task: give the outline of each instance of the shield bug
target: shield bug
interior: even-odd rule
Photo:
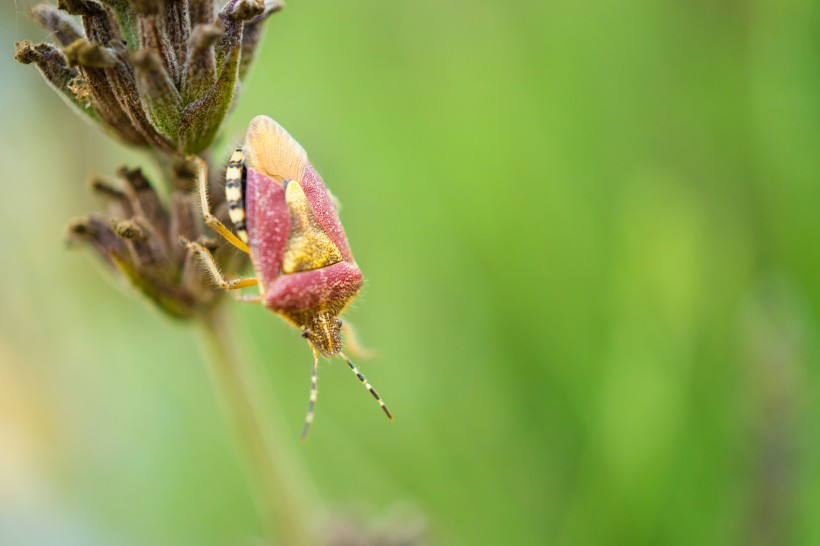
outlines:
[[[208,249],[196,242],[181,241],[198,254],[220,288],[230,291],[258,285],[258,295],[238,295],[238,301],[262,304],[301,330],[313,352],[314,359],[308,411],[302,433],[305,438],[313,419],[317,392],[317,372],[319,353],[328,358],[339,355],[379,404],[389,420],[394,418],[375,390],[342,350],[341,338],[342,322],[339,317],[357,295],[363,283],[363,277],[353,257],[332,196],[309,161],[303,148],[275,121],[265,115],[252,119],[242,148],[234,151],[226,170],[226,199],[234,233],[221,223],[210,211],[207,189],[207,165],[198,158],[192,158],[199,164],[198,187],[203,218],[208,225],[238,249],[249,254],[256,277],[225,280]]]

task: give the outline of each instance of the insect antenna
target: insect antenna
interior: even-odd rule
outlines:
[[[394,420],[392,415],[378,394],[358,369],[343,353],[339,353],[339,355],[348,365],[360,381],[368,390],[377,401],[388,418],[392,421]]]
[[[309,399],[309,404],[303,428],[300,436],[302,441],[306,440],[309,430],[314,419],[314,414],[315,404],[318,396],[317,379],[318,357],[318,353],[316,349],[312,348],[314,357],[314,361],[311,382],[311,389]]]

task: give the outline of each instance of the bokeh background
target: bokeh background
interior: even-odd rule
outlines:
[[[820,152],[820,4],[811,0],[574,2],[294,1],[269,23],[262,53],[218,150],[225,154],[253,116],[264,112],[281,122],[298,139],[343,205],[341,217],[368,285],[348,316],[377,357],[360,364],[398,417],[391,426],[339,361],[321,367],[318,417],[309,442],[296,448],[324,498],[348,517],[377,526],[424,517],[433,544],[473,545],[714,544],[820,544]],[[110,142],[72,114],[32,69],[12,61],[14,40],[48,38],[24,17],[31,0],[17,0],[0,6],[0,166],[0,543],[7,545],[251,545],[260,528],[228,427],[219,410],[192,330],[166,319],[105,274],[88,251],[65,249],[65,221],[98,208],[83,184],[91,173],[111,174],[122,163],[147,166],[145,158]],[[308,397],[310,356],[297,332],[261,308],[232,305],[231,315],[270,402],[282,408],[289,442],[297,439]]]

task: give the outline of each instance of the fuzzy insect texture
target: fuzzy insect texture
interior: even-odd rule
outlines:
[[[250,253],[259,281],[263,304],[297,326],[311,333],[307,340],[326,356],[336,355],[341,349],[336,320],[358,293],[363,283],[363,277],[353,257],[333,200],[317,172],[308,161],[306,153],[286,131],[270,118],[259,116],[252,121],[246,137],[244,149],[246,163],[245,218]]]
[[[340,356],[392,421],[392,415],[375,390],[342,351],[340,316],[362,288],[363,277],[353,257],[333,199],[302,148],[283,128],[270,118],[259,116],[251,122],[243,148],[234,152],[226,172],[226,199],[237,236],[210,213],[206,174],[203,169],[199,177],[200,200],[204,219],[209,226],[240,250],[249,254],[255,270],[255,277],[225,280],[208,249],[198,243],[185,241],[186,246],[198,254],[218,285],[227,291],[258,285],[259,296],[239,295],[237,300],[261,303],[300,329],[313,350],[314,361],[309,408],[302,435],[306,435],[312,421],[317,392],[316,375],[319,353],[326,357]]]

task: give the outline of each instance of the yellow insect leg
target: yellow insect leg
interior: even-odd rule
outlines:
[[[198,187],[203,218],[207,225],[234,246],[245,253],[250,253],[249,247],[220,222],[216,217],[211,214],[208,198],[207,181],[207,164],[200,158],[196,156],[188,156],[188,159],[196,163],[198,167]]]
[[[371,358],[376,356],[376,352],[362,345],[356,333],[355,329],[351,324],[351,323],[345,320],[342,324],[341,329],[344,335],[345,343],[348,353],[352,355],[355,358]]]
[[[199,256],[203,263],[210,273],[215,283],[224,290],[235,290],[252,286],[256,286],[259,280],[255,278],[241,278],[229,280],[225,280],[221,272],[210,251],[199,243],[183,240],[181,242],[188,248]],[[245,298],[239,297],[244,301],[252,301]]]

